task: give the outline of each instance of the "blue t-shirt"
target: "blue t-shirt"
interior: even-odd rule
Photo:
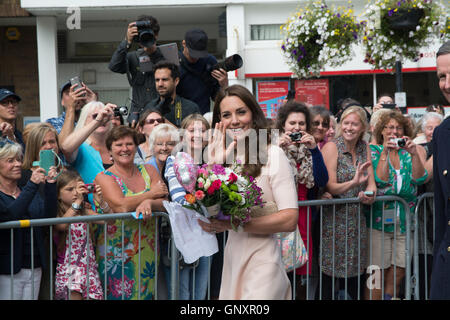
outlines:
[[[159,171],[159,169],[157,164],[156,159],[153,155],[145,164],[152,164],[150,165],[154,166],[157,171],[158,173]]]
[[[75,160],[72,165],[76,171],[80,174],[85,184],[93,183],[93,182],[98,173],[102,172],[104,170],[102,160],[100,153],[87,143],[85,142],[79,147],[77,156]]]

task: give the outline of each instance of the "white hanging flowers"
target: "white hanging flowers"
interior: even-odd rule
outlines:
[[[372,64],[374,68],[385,69],[393,69],[398,59],[416,61],[420,58],[420,48],[429,46],[437,38],[441,38],[443,43],[449,36],[449,18],[448,13],[444,6],[437,0],[373,0],[365,7],[365,14],[368,20],[364,32],[362,40],[365,51],[365,62]],[[392,19],[397,19],[404,14],[418,15],[418,24],[409,28],[399,29],[393,25]],[[397,20],[404,24],[406,20]]]
[[[320,75],[320,71],[324,70],[325,65],[334,67],[339,66],[348,61],[352,58],[353,54],[351,50],[351,45],[357,41],[360,32],[364,23],[358,23],[354,17],[352,8],[334,7],[328,7],[323,0],[317,0],[307,4],[305,8],[301,9],[293,14],[289,19],[287,23],[281,27],[284,37],[281,47],[284,56],[292,72],[300,78],[308,78]]]

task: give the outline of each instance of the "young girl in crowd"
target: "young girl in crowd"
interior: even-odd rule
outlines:
[[[90,299],[103,300],[103,291],[101,285],[93,246],[91,233],[86,222],[79,223],[65,224],[58,224],[55,228],[57,232],[55,238],[57,245],[57,264],[55,284],[55,298],[65,300],[69,299],[74,300]],[[82,215],[95,215],[97,214],[83,198],[89,192],[83,181],[78,173],[72,170],[66,170],[57,178],[58,211],[57,216],[67,218]],[[104,213],[110,213],[110,209],[107,203],[104,202],[100,185],[95,185],[94,197],[94,201]]]

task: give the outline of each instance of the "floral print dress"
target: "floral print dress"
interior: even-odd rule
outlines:
[[[96,262],[94,248],[90,237],[88,245],[87,240],[87,223],[73,223],[70,227],[70,238],[67,234],[65,246],[64,262],[57,264],[55,280],[55,299],[60,300],[65,300],[69,299],[69,291],[75,291],[81,293],[84,299],[87,299],[87,293],[89,287],[89,299],[103,300],[103,292],[98,272],[98,266]],[[89,277],[87,276],[89,271]]]
[[[98,228],[97,233],[97,259],[101,281],[106,282],[106,299],[111,300],[150,300],[154,298],[155,274],[156,269],[155,264],[155,229],[156,219],[151,219],[146,221],[140,220],[120,220],[107,226],[106,237],[103,228]],[[138,169],[146,184],[145,190],[138,193],[134,193],[128,189],[121,179],[108,170],[103,172],[106,174],[113,177],[120,187],[125,196],[137,195],[149,191],[151,184],[150,178],[144,165],[137,165]],[[140,230],[140,251],[139,248],[139,221],[141,225]],[[122,221],[123,221],[124,230],[122,234]]]
[[[366,255],[367,245],[367,238],[366,217],[364,212],[359,213],[360,203],[353,203],[346,205],[336,205],[334,214],[332,205],[324,206],[323,210],[322,225],[322,263],[321,268],[323,273],[330,276],[341,278],[357,276],[365,272],[367,261]],[[338,152],[337,169],[336,175],[338,184],[352,180],[356,172],[356,168],[353,164],[352,154],[347,151],[344,141],[342,137],[338,137],[334,141],[336,144]],[[367,156],[367,146],[365,142],[361,140],[355,145],[356,163],[364,163],[368,161]],[[367,183],[357,186],[340,195],[333,198],[348,198],[357,197],[359,192],[366,189]],[[363,209],[363,205],[361,205],[361,212]]]

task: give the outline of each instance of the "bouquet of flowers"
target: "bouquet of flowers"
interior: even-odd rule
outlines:
[[[239,173],[237,164],[230,167],[224,167],[220,165],[213,165],[211,170],[206,164],[199,167],[193,164],[189,158],[180,156],[174,160],[174,168],[177,178],[189,193],[186,194],[185,198],[188,204],[185,207],[192,209],[204,215],[209,218],[215,218],[223,220],[229,220],[234,231],[240,225],[244,224],[250,220],[250,211],[252,207],[263,204],[261,197],[261,190],[257,185],[253,177]],[[187,171],[189,171],[189,179],[185,178],[188,176]]]
[[[325,65],[332,66],[339,66],[352,59],[351,45],[357,41],[359,33],[362,28],[361,24],[356,21],[351,8],[336,7],[328,7],[323,0],[318,0],[307,4],[305,8],[294,13],[285,25],[281,27],[285,37],[281,47],[284,56],[292,72],[300,78],[307,78],[320,75],[320,71],[324,69]]]
[[[401,61],[406,58],[412,61],[417,61],[420,57],[420,48],[430,46],[435,39],[441,38],[443,43],[448,37],[448,14],[444,7],[439,1],[427,0],[372,0],[367,5],[365,9],[365,14],[368,19],[364,32],[362,41],[365,49],[365,62],[372,64],[375,68],[388,69],[394,68],[396,61]]]

